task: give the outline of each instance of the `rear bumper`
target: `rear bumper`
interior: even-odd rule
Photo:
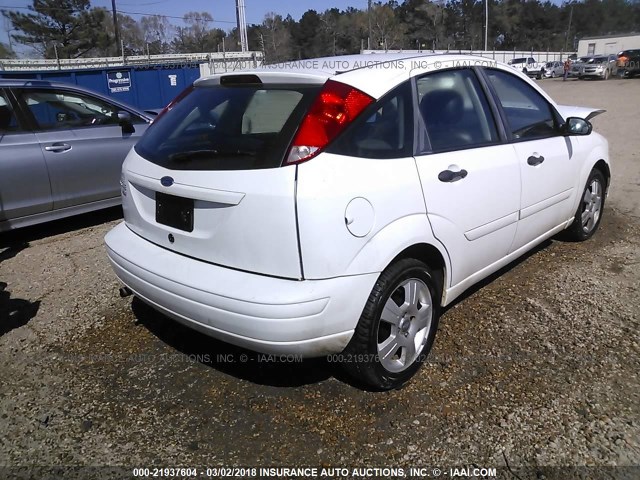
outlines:
[[[105,238],[108,255],[117,276],[139,298],[177,321],[218,339],[256,351],[275,354],[297,354],[307,357],[321,356],[342,351],[349,342],[378,274],[370,274],[319,280],[298,281],[270,277],[230,269],[195,260],[160,247],[138,236],[122,223],[109,232]]]

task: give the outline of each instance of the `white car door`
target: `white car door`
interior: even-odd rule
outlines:
[[[437,71],[420,76],[416,79],[417,92],[424,139],[420,154],[415,157],[425,199],[427,214],[434,234],[446,247],[451,259],[451,287],[466,281],[472,283],[478,278],[486,275],[493,265],[508,254],[516,232],[520,197],[520,171],[512,146],[507,144],[501,136],[485,93],[473,69],[466,68]]]
[[[561,134],[559,117],[549,102],[529,84],[509,72],[495,69],[485,69],[488,79],[493,87],[503,113],[508,134],[511,139],[521,173],[522,187],[518,229],[511,251],[515,251],[549,232],[567,221],[571,214],[575,184],[575,179],[579,172],[579,161],[574,155],[574,140]]]

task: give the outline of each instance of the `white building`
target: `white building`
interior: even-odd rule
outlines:
[[[580,39],[578,45],[577,54],[579,57],[589,55],[612,54],[616,54],[621,51],[627,49],[640,49],[640,34],[629,34],[625,35],[614,35],[587,37]]]

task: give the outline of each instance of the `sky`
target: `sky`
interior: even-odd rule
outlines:
[[[193,11],[200,12],[205,11],[211,14],[214,19],[214,26],[227,30],[236,26],[235,0],[116,0],[117,10],[128,14],[137,19],[141,18],[141,14],[158,14],[170,16],[169,21],[175,24],[180,24],[180,19],[186,12]],[[266,13],[274,12],[283,16],[290,14],[297,21],[309,8],[320,12],[330,8],[344,9],[348,7],[366,8],[368,0],[245,0],[246,17],[248,25],[261,23]],[[25,7],[33,3],[29,0],[0,0],[0,9],[10,9],[14,7],[20,7],[20,11],[26,12]],[[8,31],[11,27],[4,18],[0,16],[0,42],[8,43]],[[91,6],[111,8],[111,0],[91,0]]]

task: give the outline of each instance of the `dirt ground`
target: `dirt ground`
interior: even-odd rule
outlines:
[[[469,292],[444,313],[430,360],[406,389],[377,394],[353,387],[329,361],[278,362],[212,340],[169,321],[140,302],[118,298],[118,284],[107,261],[103,243],[104,234],[121,220],[118,208],[0,236],[0,478],[29,474],[31,466],[124,466],[127,473],[133,467],[279,466],[496,467],[529,467],[517,477],[543,466],[640,466],[640,351],[639,347],[640,267],[640,138],[638,134],[640,79],[599,82],[542,80],[543,87],[560,103],[605,107],[609,112],[594,119],[594,128],[609,138],[613,163],[613,186],[599,234],[582,245],[551,240]],[[84,472],[81,477],[109,478],[105,471]],[[61,469],[58,478],[71,478],[69,472]],[[640,470],[630,470],[631,479],[640,477]]]

